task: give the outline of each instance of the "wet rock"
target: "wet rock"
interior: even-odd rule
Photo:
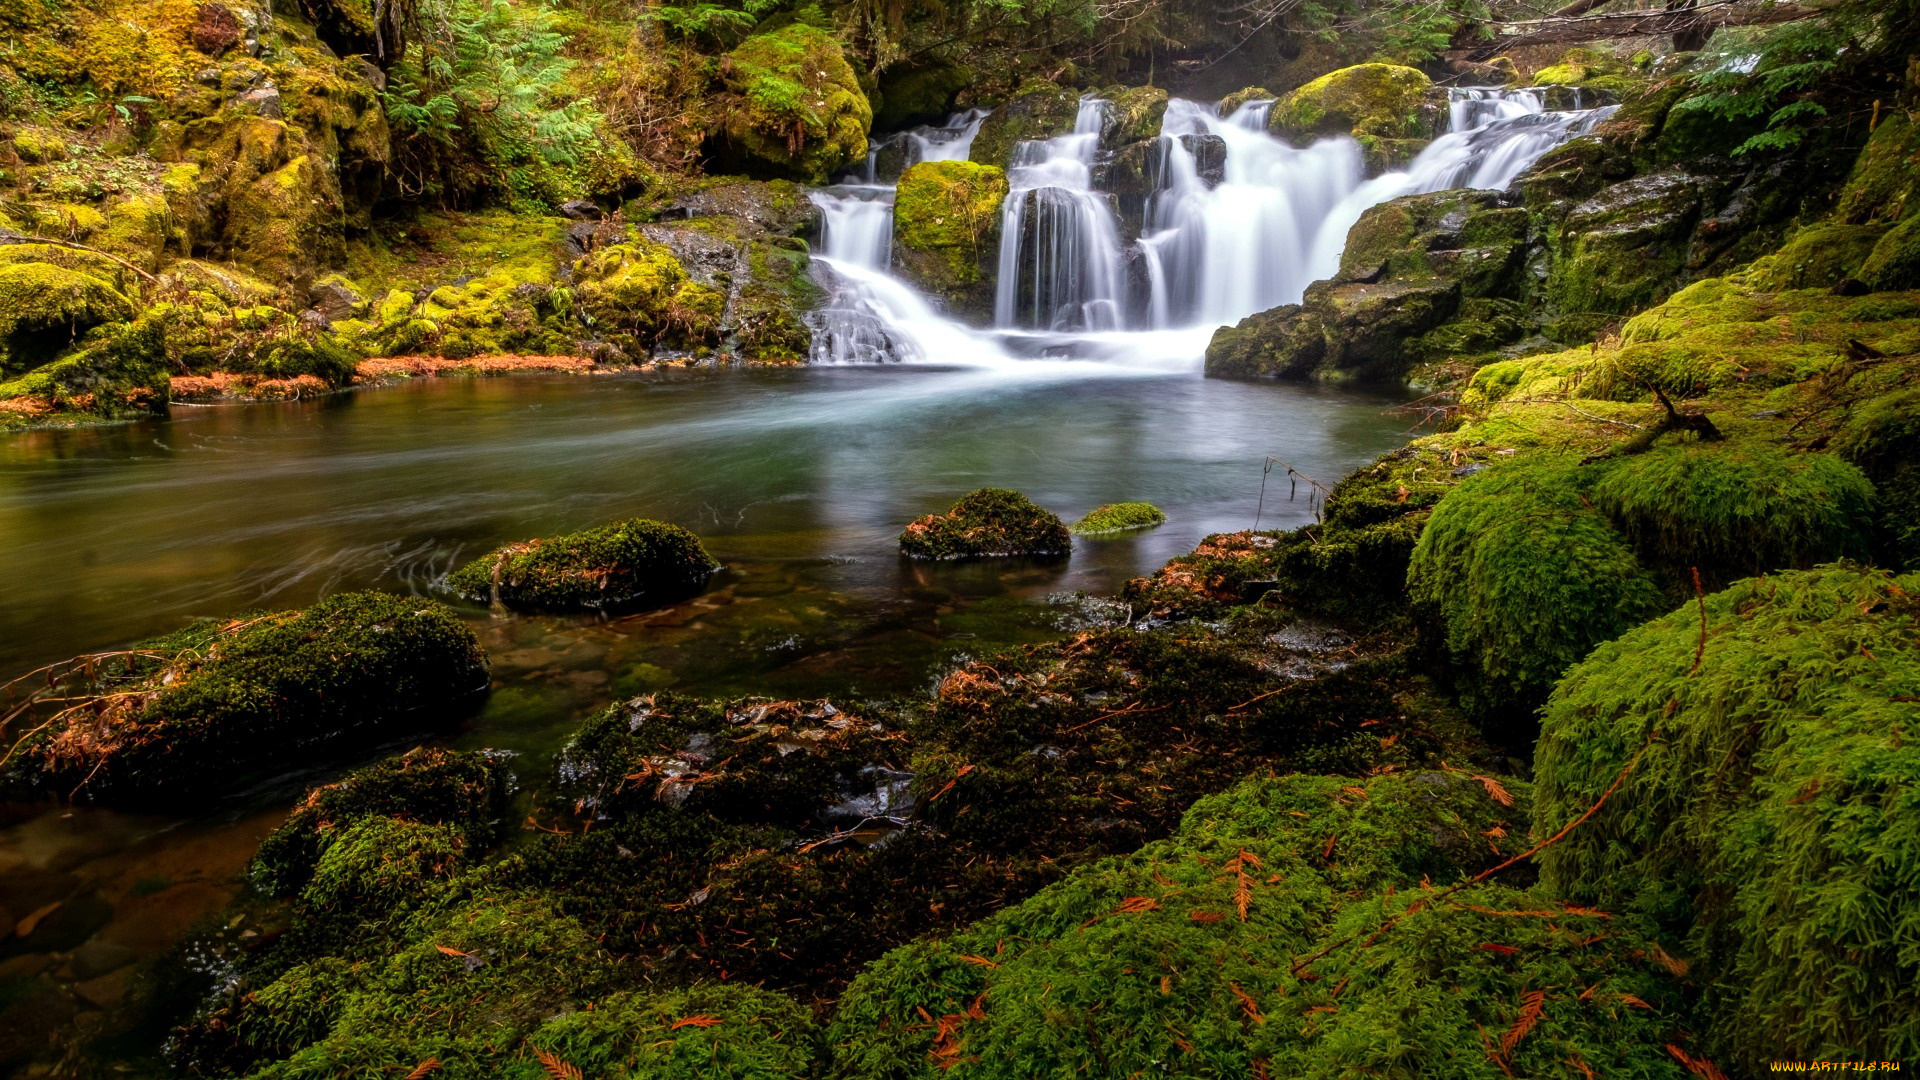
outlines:
[[[912,558],[938,560],[1014,556],[1060,556],[1071,550],[1071,536],[1061,519],[1015,491],[987,488],[975,491],[962,498],[948,513],[929,515],[912,522],[900,536],[901,551]]]
[[[1113,151],[1132,144],[1154,139],[1159,136],[1169,97],[1164,88],[1144,87],[1112,88],[1098,94],[1105,102],[1101,114],[1100,145],[1103,150]]]
[[[896,195],[894,219],[894,258],[896,271],[956,313],[978,317],[992,312],[995,283],[992,279],[999,248],[1003,202],[1009,190],[1005,170],[968,161],[945,161],[916,164],[901,176]]]
[[[278,612],[234,622],[207,620],[143,645],[130,670],[116,665],[110,694],[100,700],[114,720],[104,732],[92,710],[82,708],[24,743],[6,778],[16,788],[71,792],[84,799],[129,803],[198,801],[256,778],[261,770],[311,761],[315,755],[400,722],[423,725],[451,713],[458,703],[486,685],[486,660],[473,633],[450,609],[433,601],[368,592],[336,594],[302,611]],[[69,694],[105,693],[82,677]]]
[[[1269,115],[1268,126],[1272,134],[1301,146],[1330,135],[1350,135],[1362,145],[1370,170],[1379,171],[1410,161],[1434,135],[1434,111],[1427,94],[1432,82],[1417,69],[1374,62],[1341,69],[1307,83],[1276,103]]]
[[[1036,81],[1023,86],[1012,99],[994,110],[983,122],[970,148],[969,160],[979,164],[1005,168],[1010,163],[1014,148],[1019,142],[1053,137],[1072,132],[1079,107],[1079,93],[1047,83]]]
[[[580,610],[607,611],[668,604],[699,593],[718,566],[693,534],[677,526],[641,519],[631,520],[571,534],[510,544],[467,564],[447,577],[446,588],[463,599],[525,610],[557,611]]]

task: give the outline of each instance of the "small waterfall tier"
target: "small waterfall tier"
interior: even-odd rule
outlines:
[[[1549,150],[1590,130],[1614,110],[1549,111],[1539,91],[1463,87],[1450,91],[1449,127],[1404,169],[1367,178],[1359,143],[1341,136],[1298,149],[1266,132],[1271,101],[1249,102],[1223,118],[1211,104],[1170,100],[1158,139],[1129,152],[1145,152],[1132,189],[1118,193],[1102,180],[1115,170],[1099,146],[1106,102],[1083,98],[1072,133],[1018,144],[1006,169],[1010,192],[1002,206],[992,327],[969,327],[954,321],[890,272],[894,178],[913,163],[965,159],[985,113],[977,110],[877,141],[863,166],[844,183],[811,193],[822,214],[822,262],[831,280],[829,301],[814,315],[815,363],[897,361],[1000,366],[1045,357],[1142,370],[1197,369],[1212,331],[1256,312],[1299,301],[1307,286],[1336,272],[1348,232],[1368,208],[1399,196],[1461,187],[1503,189]]]

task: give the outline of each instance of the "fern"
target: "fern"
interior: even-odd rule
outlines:
[[[1758,31],[1723,32],[1715,36],[1705,59],[1711,67],[1695,81],[1697,93],[1679,103],[1676,108],[1701,110],[1724,122],[1746,125],[1764,116],[1764,127],[1733,150],[1735,156],[1763,151],[1793,149],[1829,110],[1813,97],[1841,74],[1843,59],[1869,29],[1854,9],[1842,9],[1829,16]]]

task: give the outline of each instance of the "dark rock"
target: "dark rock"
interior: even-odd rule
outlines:
[[[1845,278],[1833,286],[1829,291],[1831,295],[1848,297],[1865,295],[1871,292],[1870,287],[1855,278]]]
[[[580,221],[599,221],[604,217],[604,213],[598,205],[589,200],[581,199],[574,199],[561,204],[558,209],[562,215]]]
[[[266,119],[283,119],[284,111],[280,91],[270,82],[262,86],[241,94],[237,97],[237,104]]]
[[[330,281],[311,286],[308,291],[308,301],[311,308],[330,322],[352,317],[364,309],[365,300],[348,285],[338,281]]]

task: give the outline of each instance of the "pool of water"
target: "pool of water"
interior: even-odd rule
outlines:
[[[0,439],[0,556],[8,592],[0,611],[0,669],[11,675],[57,659],[132,642],[195,617],[299,606],[331,591],[372,586],[431,595],[447,570],[502,543],[639,515],[689,526],[727,566],[702,596],[670,608],[618,617],[503,617],[467,610],[493,661],[493,691],[459,731],[418,733],[367,755],[395,752],[424,737],[512,750],[524,786],[537,789],[554,752],[581,718],[615,697],[668,688],[706,694],[853,697],[918,692],[958,657],[1125,615],[1074,593],[1104,594],[1220,530],[1301,525],[1312,512],[1276,470],[1261,502],[1262,464],[1269,454],[1328,482],[1405,440],[1391,397],[1300,385],[1222,383],[1184,374],[1105,373],[1092,365],[1042,362],[1013,372],[896,366],[664,377],[534,377],[428,381],[305,402],[177,409],[172,419],[109,428],[25,433]],[[0,805],[0,982],[34,995],[36,1025],[61,1046],[129,1026],[127,977],[237,895],[245,860],[304,787],[358,762],[289,762],[282,776],[187,819],[82,806]],[[985,485],[1015,487],[1070,520],[1105,501],[1152,501],[1170,515],[1161,528],[1111,539],[1079,540],[1066,562],[909,563],[893,543],[904,523]],[[144,1047],[114,1067],[144,1076],[154,1066]]]

